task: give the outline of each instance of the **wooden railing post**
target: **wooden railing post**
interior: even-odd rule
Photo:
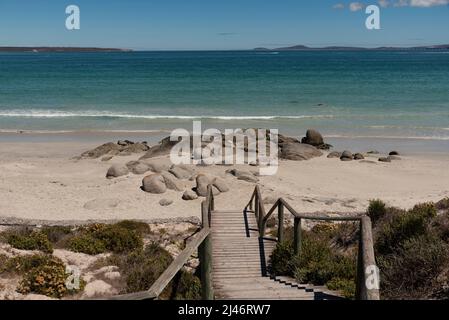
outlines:
[[[198,255],[200,263],[201,284],[202,292],[202,300],[213,300],[214,298],[213,288],[212,281],[212,241],[210,233],[198,247]],[[210,228],[209,216],[210,210],[210,204],[205,200],[202,204],[202,222],[203,228]]]
[[[257,205],[258,207],[259,205],[259,221],[258,221],[260,237],[264,237],[265,233],[265,228],[264,217],[264,213],[263,215],[264,210],[262,208],[263,205],[261,199]]]
[[[255,214],[258,225],[259,229],[260,227],[260,223],[259,225],[260,221],[259,218],[260,208],[259,203],[258,194],[259,193],[255,192],[254,202],[254,206]]]
[[[278,203],[278,242],[282,243],[284,240],[284,206],[281,200]]]
[[[199,247],[198,251],[200,263],[201,278],[202,298],[204,300],[213,300],[214,296],[212,282],[212,244],[211,237],[212,236],[208,235]]]
[[[360,236],[358,256],[357,267],[357,273],[356,298],[359,300],[380,300],[379,285],[379,272],[375,260],[372,232],[372,226],[370,218],[367,216],[362,216],[360,223]]]
[[[301,218],[294,217],[294,251],[295,255],[299,255],[301,254],[302,238],[302,234],[301,236],[302,231],[301,226]]]

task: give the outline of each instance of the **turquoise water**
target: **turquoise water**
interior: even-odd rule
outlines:
[[[144,52],[122,53],[34,53],[0,54],[0,132],[20,130],[53,131],[120,130],[129,131],[170,129],[176,127],[192,128],[191,119],[203,119],[205,126],[222,128],[247,127],[260,127],[279,128],[281,132],[298,134],[310,127],[317,128],[329,137],[393,137],[449,140],[449,52],[260,52],[243,51],[239,52]]]

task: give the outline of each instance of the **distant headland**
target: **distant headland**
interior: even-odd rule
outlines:
[[[449,50],[449,44],[442,45],[423,46],[409,47],[391,47],[383,46],[385,47],[368,48],[362,47],[340,46],[336,46],[320,47],[318,48],[314,47],[310,47],[303,45],[298,45],[294,46],[277,48],[273,49],[263,48],[255,48],[254,51],[398,51],[402,50],[413,51],[442,51]]]
[[[107,48],[85,47],[0,47],[0,52],[130,52],[133,50],[127,49]]]

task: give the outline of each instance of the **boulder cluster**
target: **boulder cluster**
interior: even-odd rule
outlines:
[[[114,156],[128,156],[137,153],[145,152],[150,149],[146,142],[134,142],[127,140],[121,140],[116,143],[111,142],[107,143],[88,151],[82,153],[80,157],[81,159],[86,158],[95,159],[103,157],[102,161],[108,161]]]
[[[346,150],[342,152],[337,151],[333,151],[328,154],[327,158],[338,158],[342,161],[364,160],[366,156],[366,155],[365,155],[361,153],[356,153],[354,154],[350,151]],[[389,153],[389,156],[385,157],[381,157],[377,160],[380,162],[390,162],[394,160],[400,160],[400,157],[398,157],[399,153],[397,151],[393,151]],[[372,155],[379,154],[379,152],[377,151],[369,151],[371,152],[367,152],[367,155]]]

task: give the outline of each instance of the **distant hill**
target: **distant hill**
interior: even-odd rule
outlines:
[[[133,50],[126,49],[106,48],[84,47],[0,47],[0,52],[128,52]]]
[[[439,50],[449,50],[449,43],[444,45],[421,46],[413,47],[384,47],[368,48],[360,47],[338,46],[332,46],[316,48],[317,47],[310,47],[302,45],[298,45],[289,47],[284,47],[272,49],[264,48],[256,48],[253,50],[260,51],[395,51],[402,50],[421,51],[432,50],[430,51]]]

